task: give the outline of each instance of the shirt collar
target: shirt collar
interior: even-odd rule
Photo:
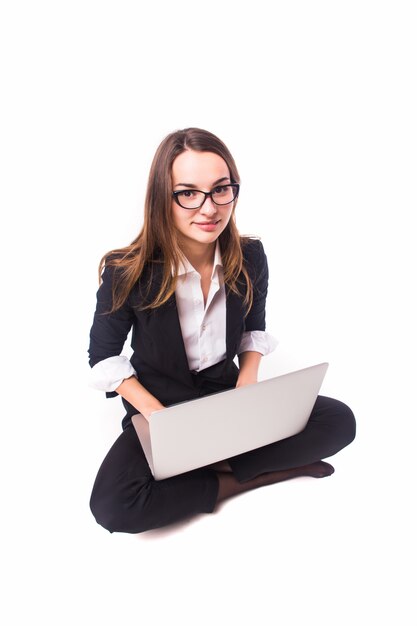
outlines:
[[[219,241],[217,241],[216,244],[214,259],[213,268],[211,279],[218,282],[218,268],[222,268],[223,266],[220,249]],[[190,273],[197,272],[187,258],[184,255],[183,258],[180,262],[178,270],[178,276],[184,275]]]

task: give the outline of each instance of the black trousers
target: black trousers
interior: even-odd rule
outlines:
[[[93,489],[90,505],[97,522],[111,532],[137,533],[164,526],[194,514],[214,511],[218,492],[218,479],[215,470],[203,468],[159,481],[154,480],[134,428],[130,423],[125,429],[109,451],[100,468]],[[309,464],[333,455],[353,441],[355,434],[355,419],[349,407],[337,400],[319,395],[306,428],[297,435],[229,459],[233,474],[239,482],[245,482],[265,472],[288,469]]]

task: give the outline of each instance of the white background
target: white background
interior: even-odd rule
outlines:
[[[393,623],[414,626],[417,618],[410,592],[415,591],[415,456],[416,382],[415,229],[411,222],[416,210],[416,11],[414,2],[362,1],[208,2],[18,2],[2,2],[0,16],[1,96],[2,331],[2,550],[4,624],[282,624],[286,626]],[[324,359],[331,363],[321,392],[345,400],[354,410],[358,423],[357,440],[333,459],[337,473],[325,480],[299,479],[246,494],[223,504],[219,511],[164,530],[137,536],[110,534],[95,523],[87,504],[98,466],[119,432],[123,411],[119,400],[108,400],[88,387],[87,345],[95,300],[98,261],[108,249],[129,244],[139,231],[147,176],[155,148],[168,132],[188,126],[201,126],[219,135],[233,152],[243,179],[237,220],[241,232],[261,235],[268,256],[271,276],[267,328],[281,341],[278,350],[264,360],[262,377],[273,375],[286,365]]]

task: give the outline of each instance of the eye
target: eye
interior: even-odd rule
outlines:
[[[185,190],[177,193],[177,197],[178,196],[181,198],[191,198],[195,196],[195,192],[191,190]]]
[[[231,189],[229,185],[224,185],[226,186],[218,186],[213,189],[212,193],[216,195],[217,196],[225,196],[229,194]]]

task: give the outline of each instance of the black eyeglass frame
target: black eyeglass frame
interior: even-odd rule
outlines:
[[[240,186],[237,182],[224,185],[219,185],[213,190],[209,192],[204,192],[204,191],[192,188],[175,191],[172,192],[172,196],[178,205],[182,208],[186,210],[196,210],[201,208],[204,204],[208,197],[210,197],[213,203],[218,206],[225,206],[236,200],[239,194]],[[178,195],[186,191],[191,191],[200,193],[205,195],[204,199],[200,205],[192,208],[183,206],[178,199]],[[232,187],[234,190],[234,195],[233,199],[228,202],[224,203],[219,203],[214,200],[213,195],[217,187]]]

